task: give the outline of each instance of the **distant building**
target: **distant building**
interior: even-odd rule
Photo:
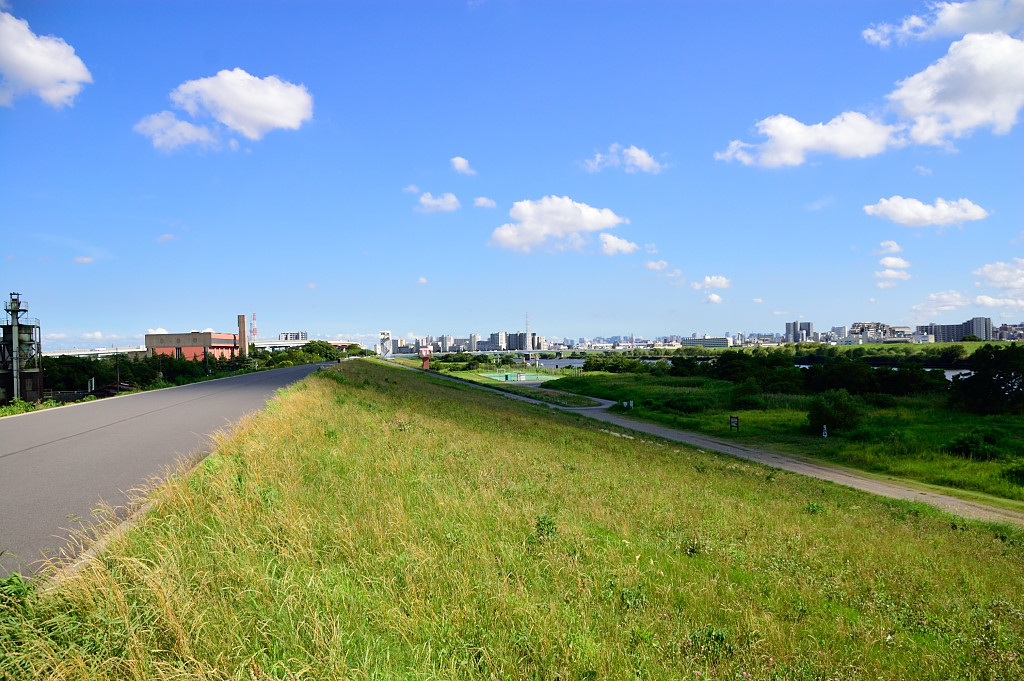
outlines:
[[[694,347],[716,348],[733,347],[732,338],[728,337],[712,337],[706,336],[701,338],[680,338],[678,344],[683,347],[687,346]]]
[[[805,322],[793,321],[795,322],[786,323],[785,342],[790,343],[813,341],[813,322]]]
[[[306,331],[297,331],[295,332],[287,332],[279,333],[278,340],[281,341],[308,341],[308,336]]]
[[[991,318],[975,317],[960,324],[942,325],[938,324],[918,325],[915,330],[919,334],[929,334],[934,336],[936,342],[958,342],[968,335],[974,335],[984,341],[993,341],[993,332]]]
[[[145,334],[145,344],[147,355],[161,355],[174,357],[178,359],[199,360],[209,357],[222,358],[233,358],[241,354],[241,345],[237,334],[192,331],[184,333]]]

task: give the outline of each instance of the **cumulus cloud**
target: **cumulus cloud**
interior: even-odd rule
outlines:
[[[986,307],[1008,308],[1014,310],[1024,310],[1024,300],[1012,298],[995,298],[985,295],[980,295],[974,299],[975,304]]]
[[[703,289],[725,289],[731,287],[731,281],[726,277],[719,275],[712,276],[705,276],[702,282],[693,282],[690,286],[696,290]]]
[[[404,192],[409,193],[420,193],[420,189],[417,185],[413,184],[409,184],[401,190]]]
[[[600,209],[572,200],[568,196],[559,197],[551,195],[537,201],[525,200],[516,202],[509,213],[514,222],[505,224],[494,230],[489,245],[529,253],[533,248],[546,245],[555,250],[580,249],[586,241],[585,235],[590,232],[605,230],[630,221],[606,208]]]
[[[858,112],[846,111],[828,122],[807,125],[791,117],[780,114],[759,121],[756,125],[757,132],[769,139],[760,144],[751,144],[733,139],[725,151],[715,153],[715,159],[729,161],[735,160],[745,165],[757,165],[763,167],[797,166],[805,162],[807,153],[829,153],[844,158],[863,158],[879,154],[891,147],[902,145],[902,140],[898,135],[899,127],[882,123]]]
[[[1012,262],[997,262],[985,265],[973,272],[983,283],[1013,296],[1024,297],[1024,258],[1014,258]]]
[[[880,247],[879,254],[893,254],[902,252],[902,249],[897,242],[891,240],[887,240],[880,243]]]
[[[719,295],[714,293],[710,293],[707,300],[708,303],[717,304],[721,303],[723,299]]]
[[[655,174],[668,167],[664,164],[660,164],[645,150],[632,145],[628,148],[616,143],[609,146],[608,154],[596,153],[594,158],[583,162],[584,167],[590,172],[599,172],[605,168],[618,167],[622,166],[627,173],[643,172]]]
[[[0,11],[0,105],[11,106],[16,97],[23,94],[35,94],[51,107],[60,108],[73,105],[73,101],[86,83],[92,83],[92,77],[82,60],[75,54],[75,50],[62,39],[54,36],[39,36],[32,32],[27,21],[16,18],[9,13]]]
[[[627,254],[634,252],[639,248],[638,244],[629,241],[606,233],[602,233],[598,236],[601,243],[601,250],[605,255]]]
[[[658,250],[655,244],[651,243],[652,244],[645,244],[644,247],[646,253],[653,255],[658,253]]]
[[[909,136],[919,144],[948,145],[950,139],[968,135],[978,127],[990,127],[995,134],[1005,134],[1016,124],[1019,112],[1024,103],[1024,43],[1003,33],[970,34],[951,45],[946,55],[923,71],[897,83],[897,89],[886,97],[901,115],[913,121]]]
[[[306,287],[311,290],[315,290],[317,288],[317,284],[314,282],[310,282],[306,284]]]
[[[102,340],[104,337],[103,333],[99,331],[93,332],[84,332],[81,337],[88,340]]]
[[[175,107],[186,112],[194,118],[209,116],[226,128],[251,140],[258,140],[274,129],[298,129],[305,122],[312,119],[313,105],[312,97],[304,85],[297,85],[272,76],[261,78],[251,75],[239,67],[232,70],[221,70],[215,76],[188,81],[180,85],[170,93],[170,98]],[[197,143],[208,146],[215,137],[210,128],[182,121],[172,112],[165,111],[144,118],[134,127],[136,131],[151,137],[156,148],[171,149],[186,144]]]
[[[164,334],[168,333],[167,329],[160,327],[154,329],[150,328],[146,330],[148,334]]]
[[[215,144],[216,140],[210,129],[204,126],[197,126],[191,123],[178,119],[174,113],[169,111],[162,112],[145,117],[133,126],[133,130],[150,138],[155,148],[167,151],[188,144],[196,144],[200,146],[211,146]]]
[[[900,269],[910,268],[910,263],[906,260],[900,257],[889,256],[882,258],[878,263],[885,268]]]
[[[422,285],[427,284],[428,282],[427,278],[420,276],[417,280],[417,284]]]
[[[468,160],[460,156],[456,156],[451,159],[451,166],[456,172],[462,174],[475,175],[476,171],[472,169]]]
[[[451,193],[445,193],[440,196],[435,198],[430,192],[425,192],[420,196],[417,210],[421,212],[449,212],[454,211],[460,208],[460,204],[456,196]]]
[[[645,267],[651,270],[658,271],[663,270],[667,268],[669,263],[663,260],[656,261],[650,261],[646,262]]]
[[[764,302],[762,298],[754,298],[753,297],[752,302],[759,304],[763,303]]]
[[[73,261],[78,264],[92,264],[96,260],[92,257],[86,256],[76,256]]]
[[[478,207],[489,208],[494,208],[498,205],[493,199],[486,197],[478,197],[474,199],[474,206]]]
[[[1024,0],[974,0],[965,2],[937,2],[930,5],[931,12],[924,16],[912,15],[905,18],[897,25],[887,23],[875,24],[861,33],[868,43],[886,47],[894,40],[901,43],[911,40],[918,40],[946,36],[957,36],[975,32],[1003,32],[1012,33],[1024,29]]]
[[[913,306],[912,309],[917,317],[924,320],[931,319],[943,312],[951,311],[970,304],[971,300],[966,295],[953,290],[945,292],[931,293],[923,302]]]
[[[886,199],[882,199],[876,204],[863,206],[863,210],[870,215],[886,219],[908,227],[943,226],[978,220],[988,217],[988,212],[967,199],[963,198],[953,201],[947,201],[939,197],[933,205],[925,204],[916,199],[896,195]]]
[[[177,240],[178,238],[175,234],[165,233],[156,238],[157,243],[165,243]]]

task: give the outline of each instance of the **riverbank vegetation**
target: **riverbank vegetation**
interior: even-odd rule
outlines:
[[[653,364],[622,357],[588,359],[584,377],[569,377],[548,383],[547,387],[618,401],[633,401],[631,416],[728,439],[775,446],[782,451],[819,458],[867,470],[1024,501],[1024,347],[1015,344],[980,346],[969,359],[972,373],[948,381],[942,371],[927,370],[921,361],[911,358],[895,362],[894,366],[873,367],[845,354],[821,357],[807,368],[794,367],[789,352],[721,352],[712,362],[684,356]],[[739,430],[730,427],[730,416],[739,416]],[[963,351],[947,351],[966,361]]]
[[[656,441],[613,437],[587,419],[501,398],[467,386],[370,362],[347,362],[309,377],[218,442],[214,453],[194,471],[181,471],[152,494],[153,510],[74,575],[43,592],[12,578],[0,588],[0,678],[35,679],[554,679],[752,679],[807,681],[822,679],[1015,679],[1024,676],[1024,531],[953,518],[924,505],[898,502],[719,455]]]

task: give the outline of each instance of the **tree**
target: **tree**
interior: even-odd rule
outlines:
[[[334,361],[338,359],[341,354],[337,347],[325,341],[319,340],[312,340],[301,346],[300,351],[309,355],[314,355],[326,361]]]
[[[971,374],[954,377],[950,392],[950,403],[977,413],[1024,413],[1024,346],[1015,344],[999,347],[985,344],[971,356]]]

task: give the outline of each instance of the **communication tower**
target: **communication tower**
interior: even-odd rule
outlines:
[[[250,342],[255,343],[257,339],[257,332],[256,317],[255,312],[251,314],[250,331]]]
[[[2,326],[2,340],[0,340],[0,403],[18,399],[29,401],[36,401],[42,399],[42,390],[41,337],[38,319],[24,317],[28,310],[27,302],[20,300],[20,293],[11,293],[4,306],[7,318]]]

